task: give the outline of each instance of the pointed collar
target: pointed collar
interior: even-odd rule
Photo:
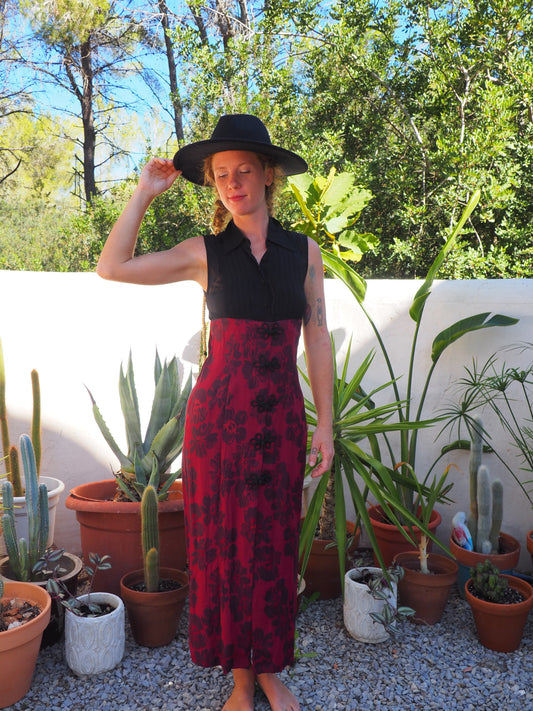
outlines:
[[[278,221],[271,217],[269,221],[267,236],[267,243],[272,243],[294,252],[296,251],[296,245],[287,232]],[[224,242],[224,251],[226,254],[240,246],[243,241],[247,239],[241,230],[234,224],[232,219],[226,228],[220,235]]]

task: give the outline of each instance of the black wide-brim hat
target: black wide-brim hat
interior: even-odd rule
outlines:
[[[308,168],[307,162],[295,153],[272,144],[268,131],[262,121],[255,116],[247,114],[229,114],[220,117],[210,139],[189,144],[178,150],[173,159],[174,167],[182,173],[183,177],[192,182],[201,185],[205,184],[203,168],[204,161],[208,156],[222,151],[237,150],[251,151],[256,153],[260,153],[272,159],[281,168],[285,175],[293,175],[306,172]]]

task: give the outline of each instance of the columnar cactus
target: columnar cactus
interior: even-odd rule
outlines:
[[[142,537],[142,542],[144,565],[144,575],[146,590],[148,592],[157,592],[159,589],[159,542],[158,519],[158,500],[156,491],[153,486],[147,486],[143,493],[141,505]]]
[[[15,496],[22,496],[24,492],[20,478],[18,450],[10,441],[6,401],[6,379],[2,344],[0,339],[0,429],[3,454],[7,475],[13,486]],[[31,437],[36,463],[37,475],[40,471],[41,447],[41,411],[39,378],[37,370],[32,370],[31,375],[33,402],[31,433]]]
[[[33,566],[45,554],[49,529],[48,500],[48,493],[45,484],[39,485],[34,451],[30,437],[24,433],[20,438],[20,445],[25,482],[25,495],[28,519],[28,540],[22,538],[17,541],[14,511],[13,486],[9,480],[2,485],[2,496],[4,512],[1,518],[2,527],[11,570],[17,580],[26,581],[31,580]]]
[[[503,514],[503,484],[499,479],[491,483],[487,467],[481,464],[483,441],[482,435],[483,429],[483,422],[481,416],[475,415],[472,431],[471,451],[469,464],[470,482],[470,516],[468,520],[468,527],[472,537],[473,549],[480,553],[489,554],[498,552],[499,540]]]

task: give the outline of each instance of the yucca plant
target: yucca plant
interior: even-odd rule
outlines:
[[[321,478],[310,502],[301,530],[300,543],[301,574],[304,575],[314,537],[336,541],[342,584],[344,580],[347,541],[346,510],[344,490],[347,485],[358,521],[364,525],[380,564],[385,567],[370,521],[366,502],[370,495],[385,509],[393,524],[398,526],[411,543],[413,539],[401,527],[400,517],[407,522],[408,532],[414,526],[421,527],[421,522],[417,515],[404,505],[401,491],[408,490],[415,496],[430,496],[430,489],[402,473],[383,465],[382,445],[388,450],[390,445],[385,437],[389,433],[422,428],[431,425],[432,421],[405,422],[391,421],[402,403],[392,402],[378,406],[373,400],[391,386],[390,381],[366,393],[363,387],[363,380],[373,362],[374,353],[368,354],[351,378],[348,373],[351,349],[349,345],[342,367],[338,368],[335,341],[331,338],[334,364],[333,406],[334,461],[330,473]],[[313,429],[316,425],[316,410],[312,401],[305,399],[307,423]],[[438,540],[427,529],[427,524],[422,525],[429,538],[439,545]],[[303,380],[310,386],[307,375],[300,369]]]
[[[129,355],[126,373],[121,365],[119,380],[119,391],[121,407],[124,418],[128,450],[126,455],[119,446],[108,428],[90,391],[94,417],[102,434],[119,461],[121,467],[115,474],[120,494],[127,499],[140,502],[144,490],[148,485],[153,486],[157,492],[159,500],[166,499],[170,487],[179,475],[180,471],[170,472],[171,465],[182,450],[184,437],[185,413],[187,403],[192,387],[192,373],[182,387],[176,357],[162,363],[156,351],[154,371],[155,389],[149,422],[144,436],[142,435],[140,414],[131,352]]]

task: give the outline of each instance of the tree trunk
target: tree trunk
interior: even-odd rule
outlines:
[[[184,139],[183,128],[182,105],[178,89],[176,67],[171,38],[169,34],[169,27],[168,8],[165,0],[158,0],[159,9],[161,16],[161,23],[164,35],[171,93],[171,99],[173,107],[175,131],[178,141]]]
[[[81,98],[82,119],[84,136],[83,143],[83,159],[85,199],[89,205],[97,194],[95,178],[95,156],[96,132],[94,124],[93,101],[93,85],[92,52],[90,34],[89,37],[80,47],[82,75],[83,79],[83,90]]]
[[[336,540],[335,529],[335,464],[334,461],[328,476],[328,482],[325,494],[319,521],[319,533],[318,538],[325,540]]]

